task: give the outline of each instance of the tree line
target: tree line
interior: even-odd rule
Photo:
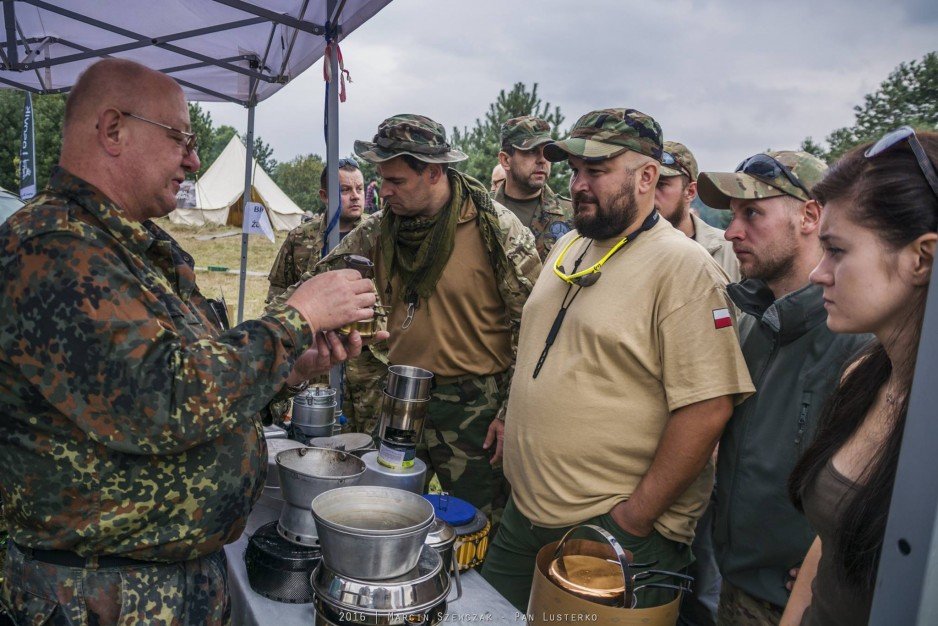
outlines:
[[[887,131],[905,124],[924,130],[938,130],[938,52],[930,52],[920,59],[900,64],[861,104],[854,107],[855,121],[851,126],[835,129],[821,143],[807,136],[800,147],[832,163],[852,147],[877,138]],[[469,156],[469,160],[456,165],[458,169],[487,183],[500,147],[499,131],[504,120],[523,115],[536,115],[549,122],[554,138],[563,135],[566,129],[560,128],[566,119],[560,108],[542,100],[537,82],[530,86],[518,81],[508,90],[501,90],[482,117],[476,119],[472,126],[453,127],[450,135],[451,143]],[[281,163],[276,160],[271,146],[259,136],[254,140],[254,155],[258,163],[296,204],[307,211],[317,212],[322,209],[318,198],[319,178],[325,164],[322,156],[310,153]],[[59,157],[65,95],[33,96],[34,107],[37,184],[42,188]],[[25,94],[12,90],[0,90],[0,186],[15,191],[19,189],[19,155]],[[191,125],[198,138],[201,167],[192,177],[201,176],[214,161],[237,131],[229,125],[215,126],[210,113],[196,103],[189,103]],[[548,183],[554,191],[566,194],[569,169],[565,163],[554,164]],[[373,164],[361,163],[366,182],[378,178]],[[711,217],[706,207],[700,207],[703,217]]]

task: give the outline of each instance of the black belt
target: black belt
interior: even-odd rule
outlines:
[[[68,567],[91,569],[155,565],[165,565],[166,563],[153,561],[141,560],[126,557],[111,555],[94,555],[85,557],[71,551],[63,550],[50,550],[30,548],[13,542],[16,548],[28,558],[34,560],[49,564]]]

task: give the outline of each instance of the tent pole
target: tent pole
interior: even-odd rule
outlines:
[[[256,100],[252,95],[248,107],[248,121],[245,142],[246,161],[245,166],[245,183],[242,201],[242,222],[247,210],[246,205],[251,201],[252,173],[252,160],[254,140],[254,125]],[[239,325],[243,320],[246,280],[248,245],[249,234],[242,232],[241,258],[239,284],[239,292],[237,322]]]
[[[341,190],[339,184],[338,170],[339,132],[339,86],[338,56],[335,52],[329,56],[331,73],[326,102],[327,135],[326,139],[328,204],[325,217],[327,225],[339,209]],[[342,386],[343,367],[337,364],[330,372],[330,386],[337,390],[337,398],[340,409],[343,401]],[[325,247],[326,252],[338,246],[340,238],[338,226],[329,233]],[[332,42],[337,43],[338,30],[336,26],[339,16],[334,16],[335,21],[326,25],[332,29],[331,38]],[[333,15],[337,2],[336,0],[327,0],[327,15]]]

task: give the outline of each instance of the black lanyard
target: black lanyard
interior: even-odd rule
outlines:
[[[532,378],[536,379],[558,334],[568,309],[584,286],[577,283],[573,296],[569,296],[574,284],[568,283],[567,290],[562,301],[562,304],[552,324],[545,342],[544,348],[535,367]],[[626,247],[627,243],[632,243],[641,233],[651,229],[656,225],[660,216],[655,209],[643,222],[638,229],[627,237],[627,241],[620,250]],[[584,256],[593,243],[591,238],[575,262],[571,274],[575,274]],[[589,276],[596,276],[587,286],[594,284],[598,281],[598,273]]]

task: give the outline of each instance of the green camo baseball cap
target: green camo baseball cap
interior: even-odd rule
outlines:
[[[354,152],[368,162],[379,163],[407,154],[419,160],[430,163],[450,163],[462,161],[468,158],[466,154],[452,147],[447,143],[444,126],[427,117],[413,114],[400,114],[388,118],[380,124],[372,142],[356,140],[354,144]]]
[[[691,152],[684,144],[673,141],[664,141],[663,152],[671,155],[674,160],[674,164],[669,166],[667,156],[663,156],[663,161],[664,165],[660,170],[659,177],[671,177],[685,175],[689,176],[691,181],[696,181],[699,174],[698,166],[695,157]]]
[[[662,133],[660,125],[651,117],[634,109],[620,108],[611,108],[593,111],[584,115],[573,125],[567,138],[545,146],[544,152],[547,159],[554,162],[565,160],[571,155],[587,159],[608,159],[628,150],[640,153],[660,161],[662,154]]]
[[[539,146],[553,141],[550,135],[550,126],[547,121],[535,116],[523,116],[510,119],[501,125],[500,134],[501,145],[503,149],[509,146],[521,150],[530,150]]]
[[[730,199],[757,199],[788,195],[805,202],[814,196],[809,191],[822,179],[828,168],[827,164],[811,154],[801,151],[768,151],[751,156],[742,162],[735,173],[707,172],[701,173],[698,182],[698,195],[705,204],[716,209],[730,210]]]

